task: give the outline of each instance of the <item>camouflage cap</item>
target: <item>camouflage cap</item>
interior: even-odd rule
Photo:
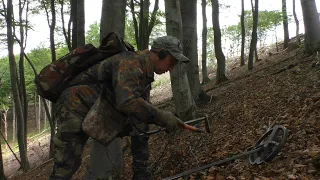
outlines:
[[[166,49],[174,58],[181,62],[187,63],[190,61],[187,57],[183,55],[182,50],[182,46],[179,40],[176,38],[172,36],[161,36],[163,37],[156,38],[153,42],[151,49],[154,50]]]

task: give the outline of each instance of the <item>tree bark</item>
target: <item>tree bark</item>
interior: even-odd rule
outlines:
[[[216,83],[218,84],[222,82],[227,80],[227,78],[225,74],[226,66],[226,62],[224,54],[222,50],[221,43],[221,33],[219,19],[219,4],[218,0],[212,0],[212,17],[214,33],[214,39],[215,53],[217,60],[217,64]]]
[[[86,172],[83,180],[100,179],[107,179],[111,176],[117,179],[123,171],[124,165],[122,149],[122,143],[120,138],[116,138],[107,148],[103,145],[96,141],[92,142],[89,162],[86,168]],[[109,0],[104,0],[103,2],[102,9],[100,27],[100,42],[108,33],[112,31],[123,37],[124,36],[125,22],[125,14],[126,0],[119,0],[115,1]]]
[[[241,38],[242,36],[241,43],[241,55],[240,66],[244,66],[245,64],[245,51],[244,53],[245,45],[245,30],[244,15],[245,17],[244,10],[244,0],[241,0],[241,15],[240,19],[241,23]]]
[[[23,2],[20,0],[19,1],[19,16],[20,36],[20,53],[19,68],[20,82],[20,86],[21,97],[20,95],[23,111],[23,115],[25,126],[24,132],[24,136],[27,142],[27,129],[28,109],[28,104],[26,88],[25,80],[24,61],[24,49],[25,49],[24,44],[25,40],[24,28],[25,26],[27,32],[27,24],[23,24],[22,14],[24,9],[25,4],[26,2],[25,1]],[[28,3],[27,1],[27,7],[28,5],[29,1]]]
[[[130,3],[130,7],[133,19],[135,30],[135,37],[137,45],[138,50],[143,50],[148,48],[149,42],[149,38],[153,28],[155,25],[156,18],[156,14],[159,8],[159,0],[155,0],[155,3],[153,11],[151,15],[150,22],[149,21],[149,12],[150,0],[141,0],[139,3],[140,10],[138,15],[139,21],[139,25],[134,12],[135,10],[134,5],[135,7],[135,5],[133,0],[131,0]]]
[[[283,21],[284,37],[284,49],[288,47],[289,39],[288,21],[287,10],[286,4],[286,0],[282,0],[282,17]]]
[[[85,13],[84,0],[77,0],[77,35],[77,47],[84,46],[85,44]]]
[[[68,29],[65,28],[64,7],[64,0],[59,0],[60,6],[61,6],[60,10],[62,25],[63,34],[67,45],[69,51],[73,50],[72,49],[70,34],[70,27],[72,20],[70,16],[69,18],[68,25]]]
[[[252,5],[253,19],[253,23],[252,36],[250,46],[249,58],[248,63],[248,70],[253,70],[253,58],[255,54],[254,53],[256,49],[257,43],[257,35],[258,19],[258,0],[255,0],[254,8],[253,5],[252,0],[251,1]]]
[[[76,48],[78,44],[77,39],[77,35],[78,29],[77,31],[78,26],[77,15],[78,14],[77,11],[78,6],[77,5],[77,0],[71,0],[71,17],[70,17],[72,20],[72,49],[75,49]]]
[[[38,127],[40,133],[41,131],[41,119],[43,115],[42,114],[42,103],[41,98],[42,97],[38,96],[39,101],[38,112],[39,112],[38,115],[39,113],[38,120]]]
[[[7,179],[4,173],[3,160],[2,155],[1,140],[0,141],[0,180],[6,180]]]
[[[296,0],[293,0],[293,14],[296,26],[296,35],[297,43],[300,44],[299,28],[299,21],[296,14],[295,1]]]
[[[203,22],[202,39],[202,84],[204,84],[210,81],[209,76],[208,78],[207,63],[207,31],[208,33],[207,26],[207,21],[206,8],[206,4],[207,4],[206,0],[202,0],[202,16]]]
[[[12,96],[12,111],[13,123],[12,127],[13,125],[13,131],[12,129],[13,136],[13,141],[12,139],[13,143],[16,139],[17,131],[16,126],[17,128],[17,122],[16,113],[14,101]]]
[[[188,65],[182,63],[178,63],[170,73],[172,91],[173,93],[173,98],[175,105],[175,109],[176,113],[181,119],[186,120],[194,118],[194,112],[195,103],[192,97],[186,71],[186,66]],[[166,25],[167,35],[173,36],[177,38],[183,43],[182,36],[182,23],[180,7],[180,0],[165,0]]]
[[[101,19],[100,26],[100,40],[101,40],[110,32],[115,32],[122,37],[124,37],[124,28],[125,16],[126,0],[116,0],[118,1],[110,0],[103,0],[102,5]]]
[[[320,27],[319,16],[317,10],[316,3],[315,5],[315,0],[301,0],[302,11],[303,13],[303,17],[305,29],[305,49],[306,53],[311,55],[317,51],[320,51]]]
[[[207,21],[206,8],[206,4],[207,4],[206,0],[202,0],[202,16],[203,22],[202,39],[202,84],[204,84],[210,81],[209,76],[208,78],[207,63],[207,29]]]
[[[24,123],[22,106],[19,93],[17,79],[18,81],[17,73],[17,69],[14,55],[13,51],[13,47],[14,41],[12,29],[12,22],[13,9],[12,0],[8,0],[7,3],[7,15],[6,19],[7,27],[7,36],[8,52],[10,69],[11,83],[13,98],[14,100],[17,113],[18,125],[18,140],[21,163],[23,171],[26,172],[29,168],[29,164],[27,156],[26,142],[24,136],[25,123]]]
[[[190,87],[191,93],[193,98],[196,103],[203,102],[208,102],[210,99],[210,97],[205,95],[207,94],[202,90],[199,77],[198,55],[197,42],[197,6],[197,2],[196,0],[192,0],[187,3],[180,3],[182,21],[183,43],[182,41],[184,55],[190,59],[190,61],[187,66],[188,67],[187,72],[188,80]]]

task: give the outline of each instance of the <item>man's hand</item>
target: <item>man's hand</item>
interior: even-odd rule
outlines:
[[[157,118],[155,119],[159,122],[155,122],[155,124],[158,124],[166,128],[167,130],[167,131],[171,132],[175,131],[179,129],[183,129],[185,125],[183,121],[182,121],[170,112],[164,111],[160,111]]]

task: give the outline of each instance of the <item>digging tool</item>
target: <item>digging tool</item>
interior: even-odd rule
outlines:
[[[262,163],[271,161],[282,149],[288,137],[288,131],[284,126],[280,125],[277,125],[270,129],[260,138],[259,139],[254,146],[250,148],[246,151],[240,154],[221,160],[199,167],[188,170],[176,175],[169,177],[168,177],[163,180],[172,180],[192,174],[211,167],[221,165],[227,163],[245,156],[249,155],[249,162],[252,164],[262,164]]]
[[[208,116],[206,116],[199,118],[190,120],[185,122],[184,129],[189,130],[193,132],[200,133],[204,133],[204,131],[194,126],[189,125],[203,120],[205,121],[205,129],[207,133],[210,133],[212,131],[210,130],[211,126],[210,125]],[[140,136],[146,135],[150,135],[158,133],[164,131],[166,131],[166,128],[160,128],[156,130],[150,131],[147,132],[140,129],[134,124],[132,125],[141,133]]]

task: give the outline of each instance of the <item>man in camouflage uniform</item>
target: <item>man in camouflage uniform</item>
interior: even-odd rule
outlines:
[[[151,50],[140,51],[135,53],[129,52],[123,52],[113,56],[92,67],[78,75],[71,83],[85,82],[101,80],[107,84],[108,88],[114,95],[114,100],[112,103],[118,110],[146,124],[155,124],[167,128],[168,131],[173,131],[184,127],[184,123],[170,112],[163,111],[155,107],[148,102],[150,91],[150,85],[154,80],[154,73],[161,74],[172,70],[175,65],[180,62],[189,62],[189,59],[183,55],[181,45],[178,39],[170,36],[165,36],[156,39],[153,43]],[[77,171],[81,163],[81,157],[84,145],[89,136],[82,130],[82,122],[100,94],[101,88],[99,84],[91,84],[89,85],[79,85],[70,87],[63,91],[56,104],[57,132],[53,139],[55,152],[54,157],[54,166],[50,178],[51,180],[64,179],[71,179],[73,174]],[[132,141],[133,169],[134,175],[133,179],[147,179],[146,174],[146,168],[148,157],[148,138],[138,137],[133,137]]]

